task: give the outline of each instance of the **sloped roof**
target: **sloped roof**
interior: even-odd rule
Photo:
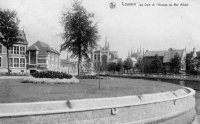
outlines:
[[[18,42],[19,43],[21,43],[28,44],[25,32],[23,31],[25,30],[19,30],[19,34],[18,38],[23,39]]]
[[[156,55],[160,56],[164,56],[164,55],[166,51],[167,50],[162,50],[164,51],[147,51],[144,55],[144,57],[151,57]]]
[[[167,63],[170,62],[173,57],[177,54],[181,57],[183,56],[183,54],[184,50],[171,50],[173,51],[169,51],[165,52],[163,59],[163,63]]]
[[[28,43],[25,32],[23,31],[25,30],[19,30],[18,34],[19,33],[20,34],[16,37],[20,39],[22,39],[16,43],[19,44],[28,44]],[[0,37],[4,37],[1,32],[0,33]]]
[[[39,48],[35,45],[33,45],[29,47],[28,50],[34,50],[39,51]]]
[[[197,56],[199,57],[200,55],[200,51],[196,52]]]
[[[38,55],[46,55],[49,53],[47,52],[52,52],[57,54],[61,54],[59,52],[51,47],[47,44],[43,42],[39,41],[36,42],[27,49],[29,50],[33,50],[33,49],[37,50],[38,47],[39,51]]]

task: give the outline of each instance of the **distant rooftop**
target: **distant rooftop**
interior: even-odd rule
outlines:
[[[161,56],[159,57],[163,57],[163,63],[167,63],[171,61],[171,59],[176,55],[174,54],[178,54],[181,58],[183,56],[184,50],[184,49],[179,50],[170,48],[169,50],[157,51],[147,51],[144,55],[144,57],[152,57],[156,55]]]

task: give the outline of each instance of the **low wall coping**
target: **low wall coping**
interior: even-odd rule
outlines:
[[[22,103],[1,103],[0,106],[0,118],[4,117],[23,116],[37,115],[48,114],[62,113],[71,112],[75,112],[86,111],[102,109],[115,108],[131,106],[138,106],[148,104],[153,104],[167,101],[171,101],[185,98],[190,96],[194,96],[196,92],[192,89],[187,87],[183,87],[183,89],[179,89],[175,91],[170,91],[158,93],[150,94],[127,96],[118,97],[104,98],[85,99],[73,100],[53,101],[38,102]],[[156,99],[156,96],[161,96],[161,100],[160,98]],[[150,97],[154,97],[151,101]],[[170,95],[165,95],[168,94]]]

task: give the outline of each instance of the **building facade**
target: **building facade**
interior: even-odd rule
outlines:
[[[19,35],[18,37],[22,40],[20,40],[16,43],[14,44],[12,48],[9,49],[9,62],[10,72],[13,73],[25,73],[27,72],[26,67],[27,56],[26,52],[28,44],[28,43],[25,32],[21,30],[19,31]],[[9,71],[6,69],[8,68],[7,61],[7,51],[6,47],[4,47],[1,43],[0,46],[0,72],[4,73]]]
[[[51,47],[47,44],[43,42],[39,41],[38,41],[32,45],[28,48],[28,59],[27,66],[30,73],[34,73],[36,71],[51,70],[55,71],[59,71],[60,69],[60,53],[56,50]]]
[[[161,61],[163,65],[165,70],[166,70],[166,72],[170,71],[170,64],[173,57],[177,54],[178,54],[178,55],[181,59],[181,71],[185,71],[186,69],[185,59],[186,55],[186,49],[179,49],[181,50],[169,48],[168,50],[158,51],[146,51],[143,58],[144,62],[144,63],[147,69],[148,67],[150,68],[152,61],[154,61],[155,56],[157,55]]]
[[[110,47],[108,41],[107,43],[107,39],[105,42],[105,46],[103,47],[98,47],[93,53],[91,59],[92,57],[93,68],[94,66],[94,71],[99,71],[101,65],[106,65],[111,62],[117,62],[119,58],[118,55],[118,51],[110,51]]]

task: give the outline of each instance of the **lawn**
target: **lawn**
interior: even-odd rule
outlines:
[[[112,97],[131,95],[145,94],[175,90],[182,87],[177,85],[169,83],[157,81],[152,81],[137,79],[132,79],[114,78],[110,78],[106,77],[108,78],[101,79],[101,86],[100,90],[98,87],[99,80],[97,79],[81,79],[79,84],[39,84],[25,83],[21,83],[22,80],[18,79],[6,79],[8,80],[1,79],[0,82],[0,103],[21,102],[45,101],[60,100],[80,99],[89,98]]]

